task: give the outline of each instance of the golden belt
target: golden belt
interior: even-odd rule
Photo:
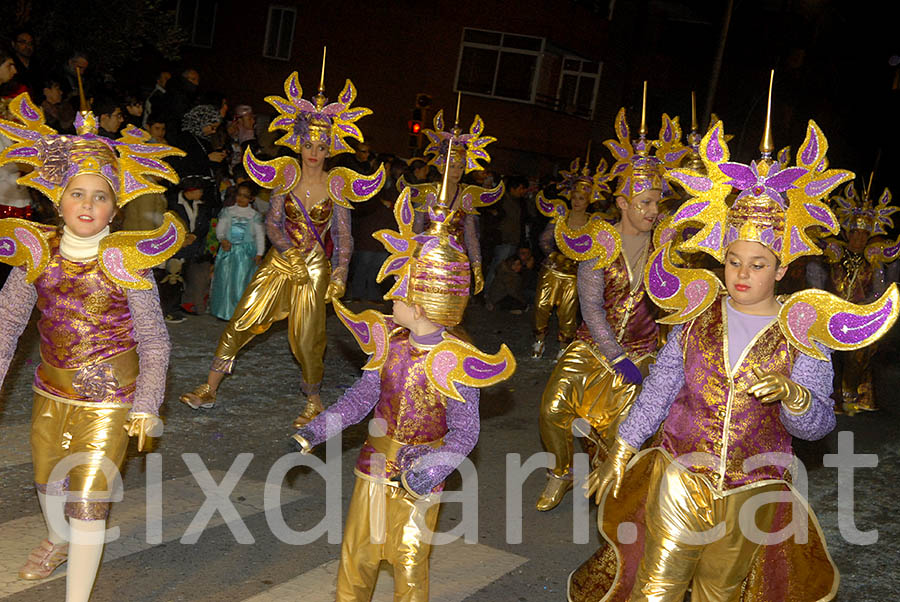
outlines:
[[[135,346],[127,350],[97,363],[112,366],[114,376],[119,389],[134,383],[139,373],[139,359]],[[70,395],[80,395],[73,386],[73,381],[83,367],[71,369],[60,368],[52,365],[42,358],[38,371],[41,380],[58,390]]]

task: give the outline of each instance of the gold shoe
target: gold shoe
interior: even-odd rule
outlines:
[[[27,580],[35,580],[44,579],[50,576],[56,568],[67,560],[68,543],[52,544],[48,539],[44,539],[38,546],[32,550],[26,562],[20,569],[18,573],[19,578]]]
[[[181,395],[179,400],[193,409],[212,409],[216,404],[216,393],[207,382],[200,385],[190,392]]]
[[[548,511],[554,508],[561,502],[565,495],[573,486],[573,481],[569,479],[561,478],[549,472],[547,482],[543,491],[536,504],[536,509],[540,511]]]
[[[321,401],[315,402],[308,400],[305,408],[295,419],[292,424],[292,427],[296,430],[309,423],[324,410]]]

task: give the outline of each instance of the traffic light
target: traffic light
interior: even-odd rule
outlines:
[[[411,118],[408,122],[409,140],[408,144],[411,150],[419,148],[421,141],[421,131],[423,127],[424,115],[424,108],[416,107],[412,109]]]

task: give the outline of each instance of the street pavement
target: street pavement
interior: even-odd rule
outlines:
[[[203,381],[224,323],[209,316],[191,316],[184,323],[168,325],[173,349],[163,414],[167,429],[149,454],[138,454],[132,442],[124,470],[122,499],[113,506],[106,550],[92,601],[332,601],[340,544],[340,529],[316,533],[326,515],[342,525],[353,484],[353,464],[368,427],[365,422],[346,430],[334,449],[340,454],[339,475],[330,476],[328,486],[313,467],[288,465],[290,423],[302,407],[299,370],[289,351],[284,322],[254,340],[237,359],[235,373],[222,384],[216,409],[195,412],[177,401],[178,395]],[[566,576],[597,549],[595,510],[570,494],[556,510],[540,514],[533,507],[544,481],[537,415],[541,392],[553,366],[557,346],[550,340],[545,360],[530,360],[531,315],[490,312],[473,303],[464,326],[481,350],[495,352],[503,340],[515,351],[519,368],[511,380],[483,392],[480,405],[482,428],[479,444],[471,456],[474,472],[450,477],[447,490],[477,491],[476,503],[447,502],[441,510],[438,532],[465,532],[467,537],[434,548],[431,566],[431,599],[436,602],[565,600]],[[798,442],[795,447],[809,474],[809,496],[841,575],[839,601],[900,600],[900,576],[891,569],[900,555],[900,535],[896,515],[900,478],[894,437],[900,426],[897,390],[900,380],[897,358],[898,337],[891,331],[876,356],[876,386],[882,411],[850,417],[838,416],[838,428],[821,442]],[[17,569],[45,533],[32,483],[28,431],[31,402],[31,377],[40,357],[33,323],[24,334],[0,396],[0,601],[39,602],[65,599],[64,565],[45,581],[17,580]],[[358,376],[366,357],[330,311],[323,400],[330,405]],[[854,492],[853,512],[838,520],[838,470],[824,466],[840,443],[846,451],[850,433],[857,454],[870,454],[858,463],[878,466],[857,469],[852,486],[841,486],[842,507],[848,507],[847,492]],[[392,574],[385,564],[373,600],[391,601]],[[865,533],[872,544],[850,543],[853,529]],[[516,486],[519,473],[528,474],[520,488]],[[314,458],[331,458],[320,448]],[[351,309],[361,310],[365,304],[350,303]]]

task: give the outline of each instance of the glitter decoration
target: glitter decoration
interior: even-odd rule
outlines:
[[[153,278],[148,270],[170,259],[181,247],[187,234],[184,225],[172,212],[166,212],[161,227],[151,231],[119,231],[111,234],[102,239],[98,251],[100,268],[113,282],[126,289],[147,290],[151,288]]]
[[[32,283],[46,267],[50,257],[50,253],[47,238],[55,232],[55,228],[38,224],[27,220],[16,218],[0,219],[0,262],[13,266],[26,266],[26,282]]]
[[[387,320],[383,314],[374,310],[366,310],[358,314],[353,313],[337,300],[333,300],[333,306],[338,317],[354,337],[362,350],[370,356],[362,370],[380,370],[387,357],[387,342],[389,335]]]

